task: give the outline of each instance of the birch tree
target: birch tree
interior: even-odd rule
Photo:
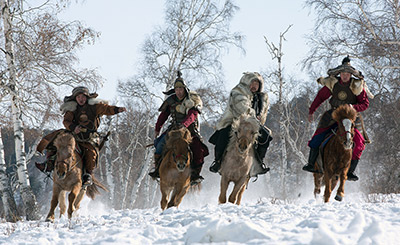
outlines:
[[[30,187],[27,169],[26,155],[24,149],[24,123],[33,125],[37,122],[37,118],[43,118],[45,113],[49,111],[48,105],[53,105],[53,118],[57,118],[56,108],[60,101],[57,97],[58,87],[64,85],[73,86],[77,84],[87,84],[96,85],[98,77],[94,70],[75,70],[73,63],[77,60],[74,51],[81,46],[83,42],[92,40],[96,37],[96,33],[90,29],[85,28],[78,22],[62,23],[51,14],[55,13],[43,12],[42,8],[45,4],[40,7],[26,9],[24,1],[0,0],[4,38],[4,46],[1,50],[5,56],[0,59],[0,67],[5,69],[1,71],[2,77],[0,102],[8,100],[12,103],[10,107],[1,106],[3,115],[9,113],[14,126],[14,133],[18,184],[24,206],[27,220],[39,219],[38,209],[35,197]]]
[[[2,203],[3,205],[4,217],[7,222],[15,222],[19,220],[20,220],[11,188],[9,182],[6,170],[6,164],[4,156],[4,150],[2,137],[1,132],[1,127],[0,129],[0,190]]]

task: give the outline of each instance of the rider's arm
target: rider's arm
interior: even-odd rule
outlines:
[[[353,107],[357,112],[361,112],[365,110],[369,107],[369,102],[367,94],[365,90],[363,88],[363,90],[357,97],[357,104],[354,104]]]
[[[119,111],[120,107],[108,105],[103,103],[98,103],[100,104],[96,104],[96,113],[98,116],[105,115],[114,115],[118,113],[119,113]]]
[[[249,97],[245,95],[236,91],[232,91],[230,96],[231,101],[229,102],[229,106],[230,106],[232,111],[233,111],[235,116],[239,116],[245,113],[249,113],[251,115],[255,117],[255,111],[251,106],[251,99],[247,98]]]
[[[74,116],[73,112],[69,111],[67,111],[64,116],[63,123],[64,125],[67,130],[74,131],[74,129],[79,125],[75,123],[74,122]]]
[[[160,132],[161,129],[163,125],[168,118],[170,114],[170,110],[169,107],[167,108],[163,111],[160,114],[158,118],[156,123],[155,130],[156,132]]]
[[[320,89],[316,96],[316,97],[312,103],[309,109],[309,115],[312,115],[322,103],[328,99],[332,94],[329,88],[325,86],[324,87]]]
[[[199,112],[198,111],[194,109],[190,109],[188,112],[188,113],[182,122],[182,126],[183,124],[186,128],[188,127],[195,121],[197,117]]]

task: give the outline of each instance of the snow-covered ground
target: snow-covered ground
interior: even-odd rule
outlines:
[[[81,208],[75,217],[70,220],[64,217],[56,219],[55,223],[49,223],[42,221],[26,221],[15,223],[0,222],[0,244],[183,244],[206,243],[233,244],[390,244],[399,244],[400,236],[400,194],[366,196],[361,194],[348,192],[343,202],[332,201],[326,205],[321,199],[315,200],[311,194],[307,197],[300,197],[294,200],[286,201],[278,200],[273,198],[257,197],[257,190],[246,190],[241,207],[231,204],[217,205],[217,192],[210,190],[202,192],[187,195],[179,208],[172,208],[162,212],[159,207],[146,209],[124,210],[107,210],[103,204],[85,198]]]

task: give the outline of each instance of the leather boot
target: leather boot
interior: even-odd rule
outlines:
[[[315,164],[319,153],[319,149],[317,148],[310,148],[310,150],[308,162],[305,166],[303,166],[302,170],[315,173],[322,173],[315,169]]]
[[[155,167],[153,171],[149,173],[149,177],[150,175],[151,177],[157,179],[155,178],[160,178],[159,169],[161,162],[161,154],[154,154],[154,163]]]
[[[200,174],[201,170],[201,167],[197,167],[199,168],[193,169],[192,170],[190,178],[190,185],[192,186],[200,184],[204,179]]]
[[[229,142],[230,135],[231,129],[231,125],[227,127],[222,129],[218,131],[217,136],[215,140],[215,150],[214,148],[215,159],[209,169],[211,172],[216,173],[219,171],[225,151]]]
[[[255,148],[255,150],[257,161],[259,164],[261,168],[261,171],[258,173],[256,174],[263,175],[261,174],[265,174],[271,169],[268,167],[266,167],[263,161],[264,158],[266,154],[268,146],[269,146],[269,140],[268,143],[264,144],[257,144]]]
[[[347,180],[352,181],[357,181],[359,180],[358,176],[355,175],[354,172],[358,164],[359,160],[351,160],[351,162],[350,167],[347,174]]]

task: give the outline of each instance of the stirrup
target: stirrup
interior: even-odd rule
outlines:
[[[214,173],[218,173],[218,170],[219,172],[221,166],[221,162],[217,161],[214,161],[210,167],[209,168],[210,171]]]
[[[317,170],[315,167],[310,164],[308,164],[304,166],[303,165],[302,170],[307,171],[313,173],[322,173],[322,172]]]

